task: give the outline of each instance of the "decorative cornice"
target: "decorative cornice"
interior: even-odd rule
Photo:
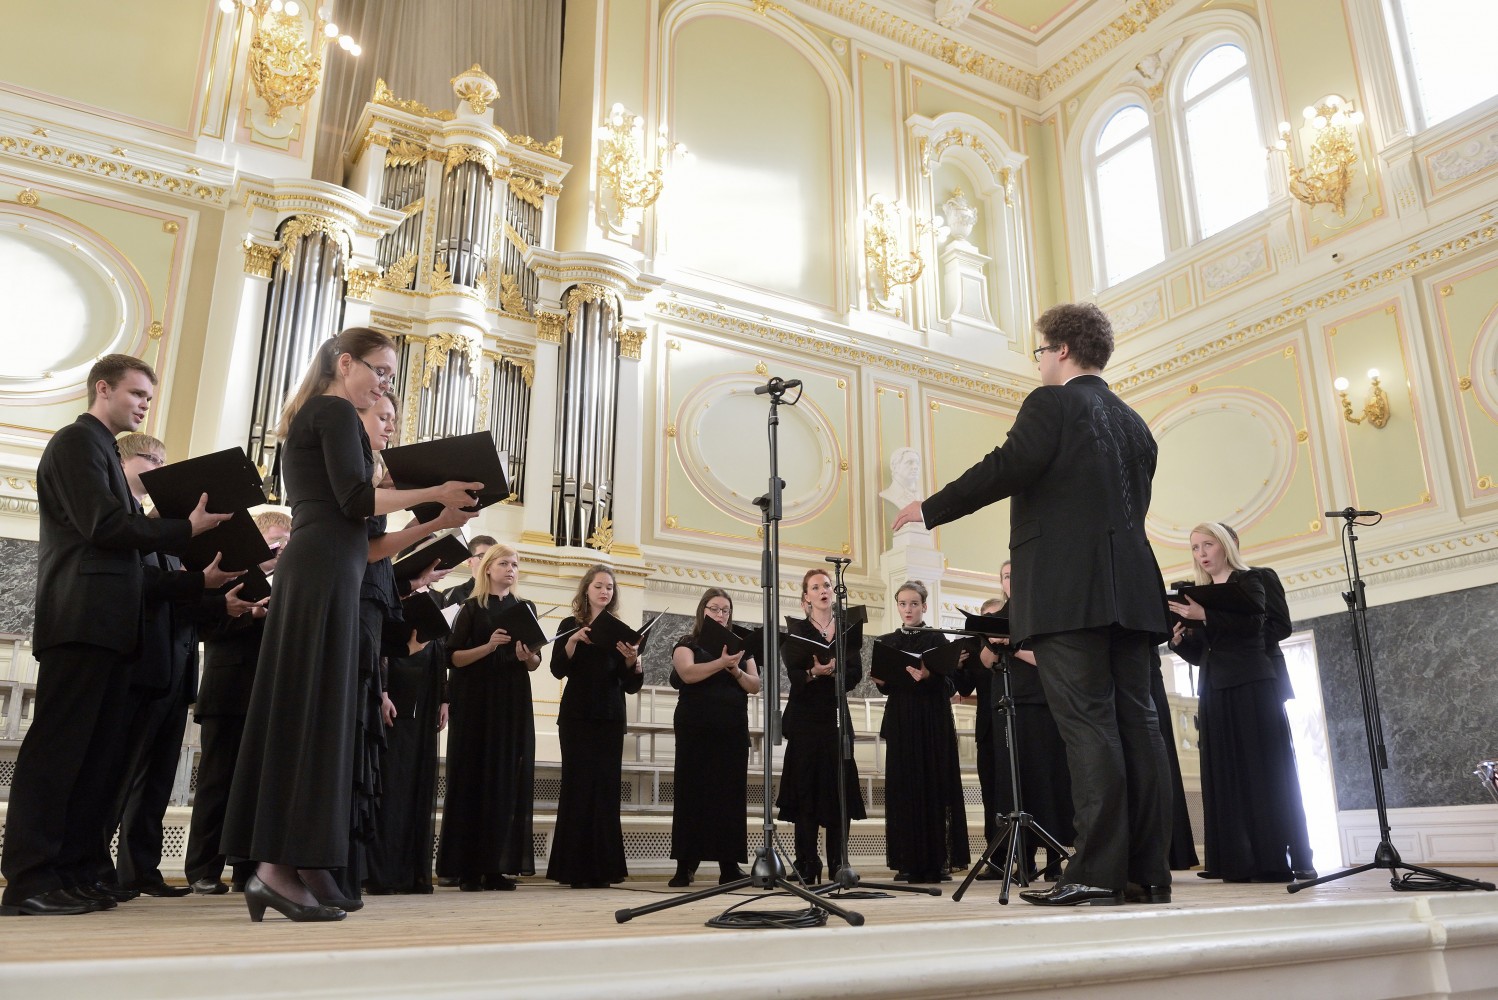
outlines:
[[[861,366],[875,366],[922,381],[961,389],[972,393],[1021,403],[1028,392],[1002,385],[989,380],[916,362],[850,345],[835,343],[810,331],[804,332],[770,325],[678,301],[663,301],[654,306],[658,316],[691,324],[703,329],[727,333],[748,339],[755,339],[810,353],[831,357]]]
[[[1054,93],[1063,84],[1136,34],[1141,32],[1175,4],[1175,0],[1138,0],[1125,12],[1103,29],[1043,71],[1037,78],[1038,96],[1045,97]]]
[[[1498,562],[1498,531],[1489,529],[1469,532],[1363,557],[1361,569],[1367,581],[1390,582],[1449,573],[1455,570]],[[1299,601],[1342,594],[1346,587],[1346,571],[1343,564],[1337,563],[1284,574],[1283,579],[1288,593]]]
[[[35,499],[9,496],[0,496],[0,513],[32,517],[39,517],[39,501]]]

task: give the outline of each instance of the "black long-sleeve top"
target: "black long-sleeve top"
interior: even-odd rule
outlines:
[[[632,669],[616,649],[605,650],[580,640],[577,644],[574,655],[569,657],[566,650],[566,639],[553,642],[550,669],[554,676],[568,681],[564,688],[558,715],[558,719],[570,719],[604,721],[622,721],[626,719],[624,695],[638,692],[643,687],[643,672]],[[564,633],[582,624],[569,615],[560,625],[558,633]]]

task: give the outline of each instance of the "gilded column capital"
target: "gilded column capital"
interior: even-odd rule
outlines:
[[[362,268],[354,268],[349,271],[347,277],[347,293],[348,297],[364,301],[373,301],[373,290],[380,278],[379,272],[375,270]]]
[[[642,353],[642,346],[646,338],[646,330],[627,327],[622,327],[618,333],[621,358],[640,360]]]
[[[270,279],[274,265],[281,252],[281,248],[276,245],[268,245],[248,241],[243,245],[244,260],[243,269],[245,273],[257,277]]]
[[[566,315],[542,311],[537,313],[537,331],[536,336],[538,341],[561,344],[563,326],[566,320]]]

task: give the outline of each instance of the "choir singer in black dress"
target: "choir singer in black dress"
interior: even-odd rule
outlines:
[[[292,538],[277,568],[246,725],[225,819],[223,850],[227,856],[259,862],[244,891],[250,918],[259,921],[268,905],[294,920],[338,920],[346,911],[320,903],[340,895],[331,870],[348,866],[358,680],[360,589],[368,559],[367,518],[429,501],[448,507],[468,507],[481,484],[458,481],[420,490],[375,490],[371,447],[357,410],[377,403],[392,383],[399,358],[393,341],[378,331],[354,327],[320,345],[299,388],[283,409],[278,429],[285,489],[293,510]]]
[[[1180,657],[1201,667],[1198,704],[1204,817],[1205,870],[1198,875],[1230,881],[1288,882],[1292,880],[1291,845],[1307,839],[1293,748],[1277,666],[1265,649],[1264,579],[1246,563],[1225,527],[1206,521],[1193,529],[1190,540],[1198,584],[1236,582],[1261,611],[1255,613],[1208,610],[1189,598],[1171,602],[1171,609],[1187,622],[1175,624],[1172,645]]]
[[[534,875],[533,822],[535,735],[530,675],[541,663],[540,653],[513,639],[500,623],[500,616],[522,603],[535,613],[535,605],[514,595],[520,565],[517,551],[497,542],[488,548],[478,565],[471,597],[461,607],[448,640],[450,663],[450,729],[447,748],[447,781],[438,867],[440,876],[458,879],[462,891],[513,890],[517,885],[510,875]]]
[[[966,816],[948,680],[916,660],[904,668],[911,682],[888,684],[874,680],[888,695],[880,733],[885,743],[886,801],[886,853],[888,866],[912,883],[934,883],[950,878],[949,871],[965,869],[970,861]],[[921,581],[906,581],[896,592],[896,605],[903,626],[877,641],[909,653],[919,654],[950,642],[943,633],[923,631],[928,594]]]
[[[669,886],[688,887],[701,860],[717,861],[720,885],[744,877],[739,865],[747,860],[746,811],[749,737],[747,713],[748,696],[761,690],[756,663],[747,648],[731,655],[726,647],[710,648],[702,634],[706,617],[727,629],[732,622],[733,599],[721,588],[707,588],[699,602],[692,630],[679,640],[672,654],[671,686],[679,691],[673,719],[676,746],[676,762],[671,854],[678,866]]]
[[[840,679],[844,692],[856,687],[862,676],[862,625],[851,628],[845,642],[846,664],[839,664],[833,656],[811,658],[809,667],[786,667],[790,691],[781,726],[786,742],[781,781],[776,801],[778,820],[795,824],[795,869],[807,884],[821,880],[822,864],[818,849],[818,828],[825,828],[829,868],[833,875],[842,858],[848,830],[841,817],[837,792],[837,767],[843,766],[848,821],[867,818],[856,765],[846,747],[838,747],[836,712],[842,711],[845,737],[851,743],[852,727],[836,685]],[[787,631],[830,645],[835,638],[832,579],[823,569],[812,569],[803,576],[801,601],[807,617],[790,622]]]
[[[638,692],[644,684],[638,648],[620,641],[610,650],[591,642],[589,625],[601,612],[615,613],[618,599],[612,570],[597,564],[586,572],[573,599],[572,614],[561,622],[558,635],[574,630],[566,639],[554,642],[550,670],[556,678],[565,680],[557,721],[562,757],[562,777],[556,822],[546,878],[578,888],[605,888],[628,877],[620,819],[621,772],[625,726],[625,695]]]

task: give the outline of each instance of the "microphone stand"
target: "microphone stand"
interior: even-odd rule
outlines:
[[[1290,884],[1286,888],[1289,893],[1376,869],[1384,869],[1391,873],[1390,886],[1397,891],[1448,890],[1495,890],[1495,885],[1403,862],[1393,844],[1382,774],[1388,767],[1373,665],[1373,653],[1367,630],[1365,590],[1357,557],[1355,528],[1360,516],[1382,516],[1372,511],[1358,511],[1349,507],[1342,511],[1325,512],[1326,518],[1340,517],[1345,519],[1347,573],[1350,589],[1342,595],[1347,605],[1356,661],[1373,788],[1381,838],[1371,862],[1318,878]],[[1415,874],[1426,877],[1418,880],[1413,878]],[[1408,874],[1398,878],[1401,869]]]
[[[837,860],[829,856],[829,883],[814,890],[819,894],[846,892],[857,889],[902,891],[941,896],[940,888],[909,884],[864,882],[850,864],[850,821],[848,813],[846,786],[846,763],[852,760],[853,741],[847,729],[851,722],[847,706],[845,622],[847,590],[843,573],[851,561],[848,557],[834,556],[824,560],[834,565],[834,653],[837,670],[833,677],[836,684],[835,702],[838,755],[836,774],[840,821],[842,826],[841,855]],[[862,894],[854,898],[879,898]]]
[[[1016,706],[1012,698],[1008,653],[1001,653],[994,672],[1002,681],[1002,696],[993,700],[994,722],[1002,715],[1003,719],[1012,797],[1012,811],[1006,814],[996,813],[996,829],[983,854],[973,866],[952,897],[954,902],[959,901],[985,865],[998,865],[992,858],[1007,845],[1007,857],[1002,866],[1003,881],[999,898],[1000,905],[1007,905],[1016,868],[1020,885],[1027,888],[1030,883],[1029,871],[1037,843],[1023,836],[1026,830],[1064,861],[1071,856],[1057,839],[1023,809],[1014,719]],[[1020,857],[1021,844],[1028,853]]]
[[[778,475],[778,408],[787,389],[801,385],[774,377],[755,393],[769,396],[768,435],[770,472],[767,493],[753,501],[761,511],[764,543],[762,553],[762,594],[763,658],[761,672],[765,722],[763,761],[762,843],[755,854],[749,875],[726,884],[683,894],[635,908],[621,909],[614,914],[620,924],[639,916],[745,888],[785,891],[857,927],[865,922],[861,914],[840,907],[785,877],[790,864],[777,852],[771,790],[774,786],[773,748],[780,743],[778,602],[779,598],[779,526],[782,516],[782,493],[784,482]],[[774,926],[813,926],[805,923],[782,922]],[[801,393],[785,405],[796,405]],[[725,926],[709,921],[709,926]]]

